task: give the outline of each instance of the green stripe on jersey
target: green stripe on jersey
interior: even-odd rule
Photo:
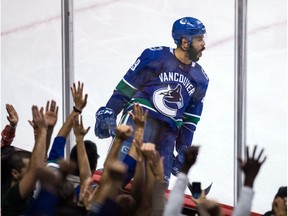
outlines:
[[[128,85],[122,80],[121,80],[116,87],[116,89],[123,93],[129,97],[131,98],[137,91],[137,90],[132,88],[132,87]]]
[[[184,113],[183,118],[185,122],[191,122],[197,125],[198,121],[199,123],[200,117],[188,115],[185,115]]]
[[[130,109],[131,105],[132,107],[134,103],[138,103],[143,107],[151,110],[155,112],[159,112],[157,111],[153,108],[152,107],[151,103],[147,100],[142,98],[133,98],[127,105],[124,110],[125,113],[127,109]]]
[[[128,112],[126,111],[128,110],[132,107],[134,103],[139,103],[142,107],[146,108],[155,112],[159,112],[158,111],[154,109],[149,101],[145,99],[141,98],[133,98],[127,105],[125,109],[124,108],[124,112]],[[170,118],[173,122],[174,120],[174,122],[177,126],[179,128],[181,127],[183,123],[182,119],[177,119],[169,117],[167,118]]]

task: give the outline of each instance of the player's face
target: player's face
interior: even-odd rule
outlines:
[[[192,45],[190,47],[187,51],[189,56],[189,59],[195,62],[199,60],[202,55],[202,51],[206,50],[205,49],[205,46],[204,35],[202,35],[194,37],[192,41]]]

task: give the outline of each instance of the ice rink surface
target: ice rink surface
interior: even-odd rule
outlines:
[[[93,131],[95,120],[95,111],[101,106],[105,105],[117,83],[145,48],[164,45],[175,47],[171,35],[171,26],[176,19],[186,16],[192,16],[201,20],[207,28],[206,47],[200,62],[210,79],[210,83],[205,101],[203,113],[194,136],[193,144],[201,146],[198,161],[188,174],[191,181],[201,181],[203,188],[214,182],[208,198],[233,206],[234,127],[234,0],[204,0],[200,1],[192,0],[83,0],[74,2],[75,63],[74,67],[75,79],[85,83],[84,91],[88,93],[88,103],[83,115],[84,125],[92,127],[86,137],[96,142],[100,156],[98,168],[102,167],[111,139],[101,140],[96,138]],[[264,154],[268,157],[259,174],[254,185],[255,193],[252,210],[261,214],[270,210],[272,201],[279,187],[287,184],[287,0],[254,0],[248,2],[247,46],[247,145],[257,145],[265,150]],[[61,5],[59,0],[1,0],[1,130],[7,124],[5,103],[13,104],[18,112],[20,119],[14,145],[31,151],[33,147],[33,132],[27,121],[31,118],[31,105],[45,106],[47,100],[56,99],[61,111],[62,105],[61,32]],[[54,137],[61,125],[63,115],[59,111],[59,119],[54,131]],[[174,186],[175,177],[172,177],[170,188]]]

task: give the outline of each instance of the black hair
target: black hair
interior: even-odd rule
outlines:
[[[278,197],[284,198],[287,197],[287,186],[281,186],[278,190],[277,194],[276,194],[274,199]]]
[[[10,153],[12,154],[6,155],[4,156],[6,157],[1,158],[1,179],[2,177],[1,185],[4,185],[8,183],[10,184],[12,180],[12,176],[11,173],[12,169],[16,169],[19,173],[23,167],[24,169],[25,164],[23,163],[23,159],[30,159],[32,153],[28,151],[24,150],[20,150],[18,151],[14,151]]]
[[[98,153],[97,152],[97,147],[95,143],[89,140],[85,140],[84,143],[88,159],[90,167],[91,172],[93,173],[95,171],[97,162],[99,157]],[[72,149],[70,155],[70,160],[74,160],[76,162],[78,161],[77,150],[77,145],[75,145]],[[79,170],[76,172],[78,176],[79,174]]]

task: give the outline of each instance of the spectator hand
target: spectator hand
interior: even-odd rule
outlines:
[[[49,101],[47,101],[46,106],[45,115],[45,119],[47,123],[48,127],[54,127],[57,122],[58,116],[58,106],[56,106],[56,102],[53,100],[51,100],[51,106]]]
[[[42,106],[40,109],[40,111],[37,106],[32,106],[32,111],[33,121],[34,125],[33,123],[34,128],[40,129],[41,128],[47,128],[47,124],[44,116],[44,110]]]
[[[184,159],[183,163],[181,159],[183,156],[181,158],[180,152],[174,160],[173,164],[172,173],[175,177],[180,171],[187,174],[189,170],[195,163],[196,162],[199,150],[199,146],[189,146],[191,147],[187,147],[184,151]]]
[[[133,106],[133,112],[131,111],[129,111],[130,116],[131,115],[134,122],[136,126],[137,127],[145,128],[143,127],[145,127],[145,123],[147,118],[148,113],[147,109],[144,113],[142,108],[138,103],[134,103]]]
[[[84,108],[86,106],[87,102],[88,95],[86,93],[84,97],[83,96],[83,90],[84,84],[78,81],[78,85],[76,89],[76,83],[73,83],[73,87],[70,87],[74,103],[75,103],[75,108],[81,112]]]
[[[6,109],[8,114],[7,119],[9,122],[11,127],[16,127],[18,123],[19,119],[18,115],[14,107],[12,106],[14,105],[6,104]]]
[[[109,138],[110,136],[115,137],[116,121],[116,115],[114,111],[114,110],[111,109],[106,107],[101,107],[96,113],[96,121],[94,131],[96,136],[100,138],[101,139],[105,138]]]
[[[124,141],[125,140],[129,137],[130,137],[133,131],[133,128],[131,126],[127,125],[119,125],[116,127],[116,131],[115,133],[117,138],[118,138]]]
[[[75,117],[74,115],[73,122],[73,130],[76,138],[81,137],[83,138],[88,132],[90,129],[90,128],[89,126],[86,130],[83,125],[82,116],[80,116],[80,120],[79,122],[79,117],[77,114]]]
[[[244,185],[252,188],[253,186],[254,181],[263,163],[265,162],[266,158],[265,156],[261,162],[260,159],[263,153],[264,149],[261,149],[261,150],[258,156],[254,155],[256,154],[257,146],[254,147],[252,156],[250,158],[249,153],[249,148],[247,145],[246,150],[246,155],[247,161],[245,162],[240,158],[238,158],[241,168],[245,176]]]

